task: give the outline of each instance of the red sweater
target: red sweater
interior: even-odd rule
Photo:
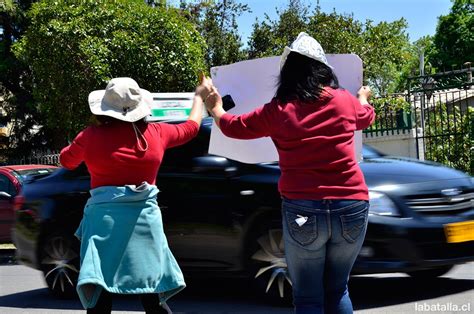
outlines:
[[[297,102],[279,103],[276,99],[252,112],[238,116],[229,114],[223,115],[220,120],[220,128],[226,136],[239,139],[251,139],[268,136],[272,139],[278,151],[281,174],[279,182],[279,190],[282,196],[289,199],[307,199],[311,200],[336,199],[368,200],[368,190],[362,173],[356,160],[354,149],[354,131],[366,128],[374,121],[375,115],[373,107],[369,105],[363,105],[346,90],[326,88],[326,96],[317,103],[305,104]]]
[[[102,186],[140,185],[144,180],[150,184],[155,184],[157,173],[163,158],[164,151],[168,148],[184,144],[197,135],[199,128],[198,124],[191,120],[181,124],[153,123],[147,124],[142,122],[136,123],[148,142],[148,149],[145,153],[137,149],[137,140],[131,123],[117,120],[102,126],[91,126],[79,133],[72,143],[61,151],[60,160],[62,166],[68,169],[75,169],[81,162],[85,162],[91,175],[91,188]]]

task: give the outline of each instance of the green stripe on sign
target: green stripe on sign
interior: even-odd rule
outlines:
[[[188,117],[191,111],[191,109],[171,109],[165,108],[167,109],[152,109],[152,116],[155,117]]]

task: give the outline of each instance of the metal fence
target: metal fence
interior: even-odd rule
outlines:
[[[19,158],[7,160],[7,164],[14,165],[36,164],[51,165],[59,166],[60,165],[59,158],[59,153],[57,152],[50,152],[46,153],[36,153],[30,156],[26,156]]]
[[[414,125],[420,131],[416,133],[416,142],[419,159],[436,161],[469,173],[474,174],[474,86],[470,69],[466,69],[427,76],[412,78],[417,82],[422,82],[408,93],[407,98],[411,103],[414,116]],[[463,74],[467,76],[465,80],[460,80]]]
[[[403,110],[393,110],[387,107],[380,110],[376,113],[376,117],[374,123],[368,128],[363,131],[366,137],[372,137],[376,136],[402,134],[410,133],[410,130],[413,128],[412,115],[411,111]]]

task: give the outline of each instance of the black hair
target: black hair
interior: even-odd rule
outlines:
[[[89,121],[89,124],[92,125],[98,126],[105,125],[118,121],[122,121],[120,120],[109,116],[103,115],[96,115],[92,114]],[[145,118],[136,121],[136,123],[140,123],[145,121]]]
[[[330,67],[318,61],[295,52],[290,52],[280,73],[275,98],[282,102],[287,102],[297,100],[306,103],[313,102],[321,100],[324,87],[331,87],[335,89],[339,88],[338,79]]]
[[[96,115],[92,114],[90,120],[90,124],[93,125],[99,126],[108,124],[118,119],[116,119],[109,116],[101,115]]]

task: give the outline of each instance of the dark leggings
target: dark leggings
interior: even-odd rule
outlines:
[[[139,294],[140,300],[144,309],[147,314],[165,314],[168,312],[159,305],[159,299],[157,294]],[[87,309],[87,314],[104,314],[111,313],[112,309],[112,303],[113,295],[105,290],[103,290],[94,308]]]

